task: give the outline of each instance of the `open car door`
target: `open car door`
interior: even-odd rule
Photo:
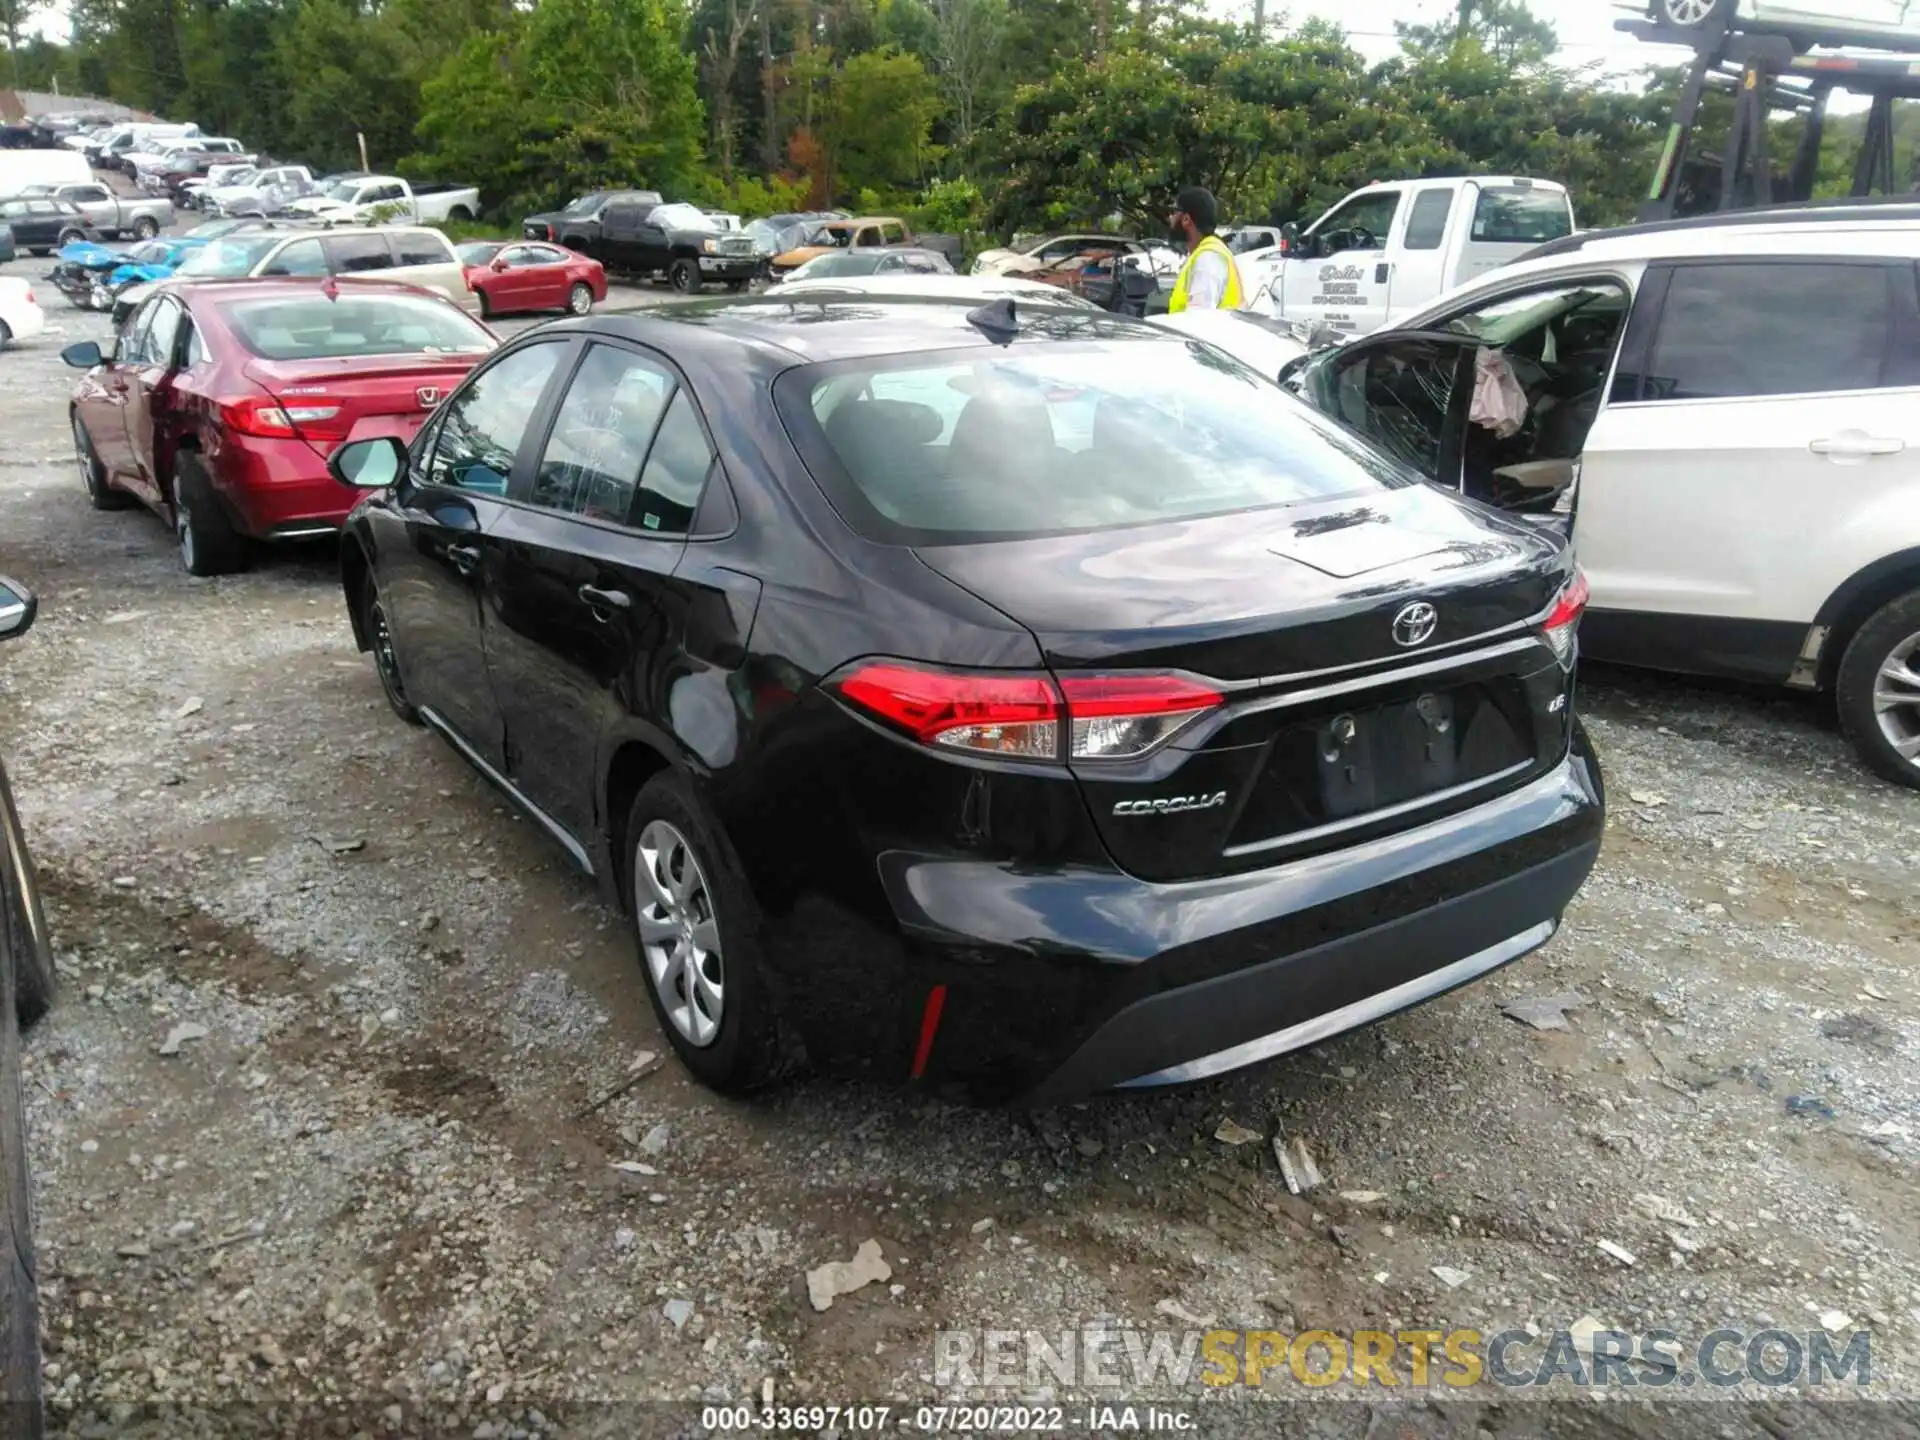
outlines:
[[[1457,491],[1460,487],[1464,434],[1473,387],[1476,340],[1447,332],[1407,331],[1368,337],[1308,358],[1293,383],[1311,405],[1429,481]]]

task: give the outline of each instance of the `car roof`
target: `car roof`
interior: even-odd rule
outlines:
[[[997,344],[966,318],[977,308],[968,298],[812,290],[791,300],[776,293],[744,299],[716,300],[558,322],[539,328],[542,335],[576,329],[658,345],[677,357],[721,363],[745,350],[770,368],[860,358],[986,348]],[[1065,340],[1164,342],[1173,337],[1141,322],[1100,310],[1061,305],[1021,305],[1017,301],[1014,347]]]
[[[170,279],[155,286],[156,292],[163,290],[189,300],[200,298],[226,300],[257,298],[286,298],[302,292],[327,293],[330,288],[335,295],[361,291],[443,298],[439,292],[400,281],[335,277],[274,276],[270,277],[212,277],[201,279]]]

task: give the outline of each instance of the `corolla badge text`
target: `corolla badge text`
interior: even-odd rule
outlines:
[[[1154,815],[1203,810],[1224,806],[1227,799],[1227,792],[1223,790],[1209,794],[1191,795],[1122,801],[1114,805],[1112,813],[1116,816],[1131,816]]]

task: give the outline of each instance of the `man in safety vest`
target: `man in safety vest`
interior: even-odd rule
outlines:
[[[1171,238],[1185,246],[1189,254],[1178,275],[1168,306],[1170,314],[1190,308],[1240,309],[1244,294],[1234,257],[1225,243],[1214,233],[1217,225],[1217,204],[1212,194],[1202,187],[1184,187],[1177,193],[1175,210],[1168,216]]]

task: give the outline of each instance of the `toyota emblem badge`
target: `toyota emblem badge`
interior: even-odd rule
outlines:
[[[1395,642],[1402,647],[1413,647],[1425,643],[1437,628],[1438,616],[1435,606],[1423,601],[1409,604],[1399,611],[1392,622],[1392,635]]]

